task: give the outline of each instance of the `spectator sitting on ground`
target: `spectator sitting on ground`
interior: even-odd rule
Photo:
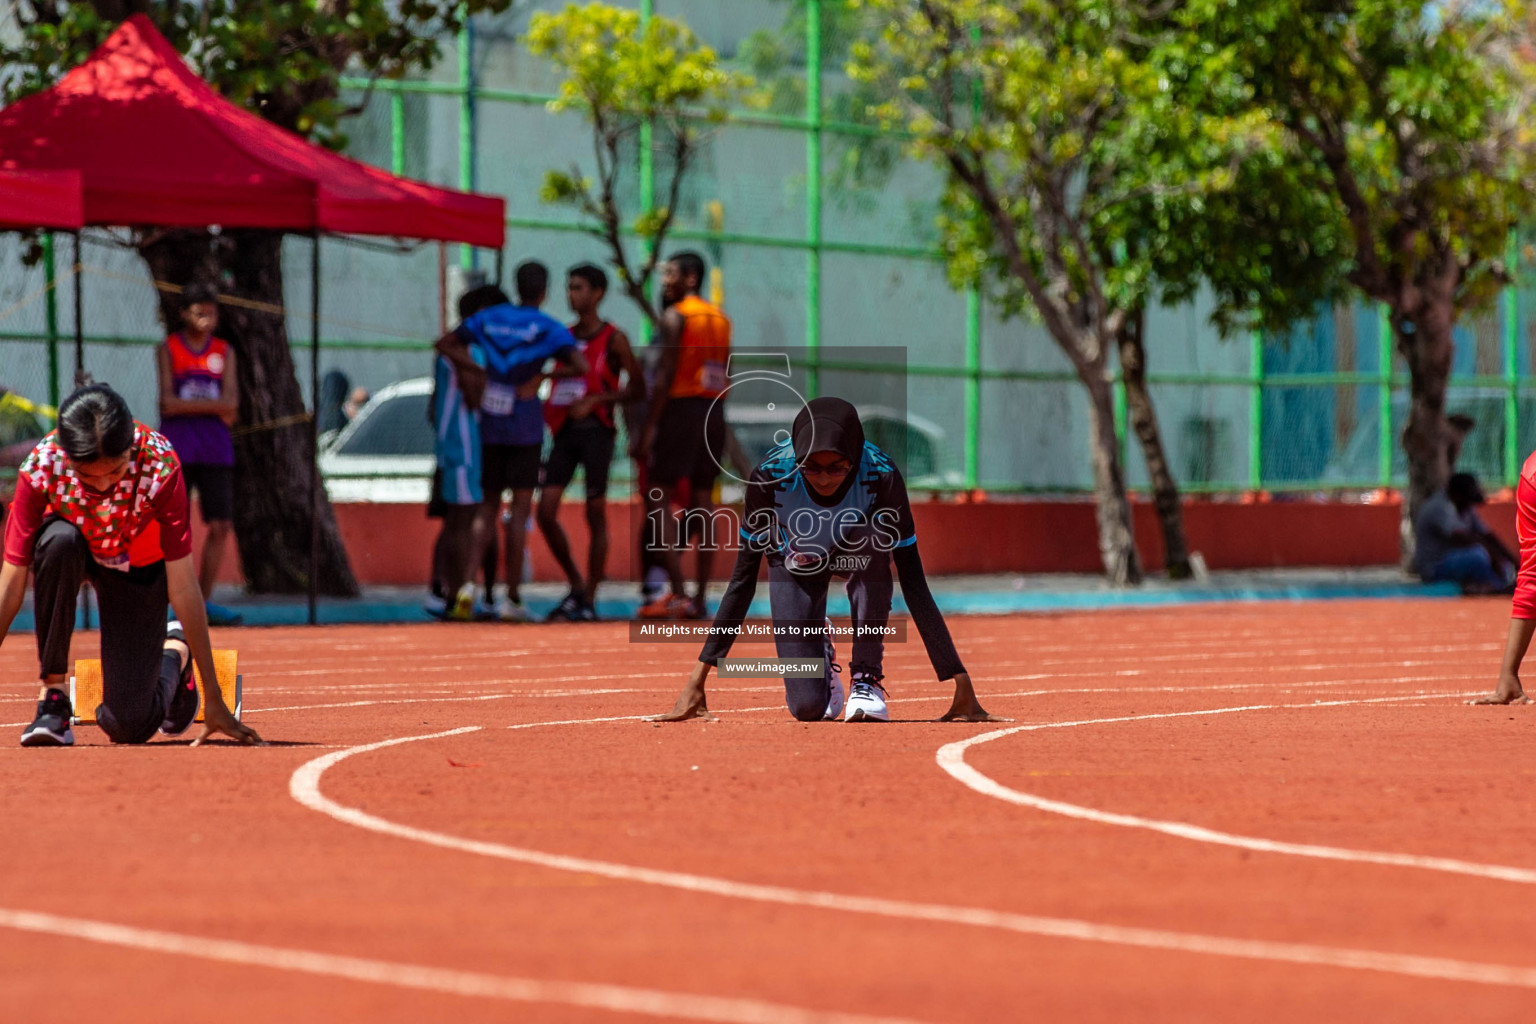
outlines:
[[[1459,583],[1466,594],[1487,594],[1507,589],[1518,567],[1518,559],[1481,519],[1475,508],[1486,500],[1475,476],[1459,472],[1450,478],[1446,488],[1425,501],[1415,516],[1415,567],[1425,583],[1448,581]]]

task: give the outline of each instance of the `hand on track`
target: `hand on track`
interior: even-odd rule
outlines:
[[[205,706],[205,719],[202,732],[193,742],[192,746],[199,746],[214,735],[222,734],[231,738],[241,745],[260,745],[264,742],[255,730],[235,719],[226,708],[213,708]]]
[[[696,666],[671,710],[665,714],[647,717],[646,721],[657,722],[677,722],[696,718],[708,721],[715,721],[715,716],[708,710],[704,684],[710,666],[701,662]]]
[[[980,704],[976,697],[968,673],[960,673],[954,677],[955,693],[952,703],[948,711],[937,720],[943,722],[1007,722],[1011,719],[989,713]]]

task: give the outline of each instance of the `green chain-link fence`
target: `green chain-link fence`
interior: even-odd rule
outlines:
[[[1067,363],[1039,325],[1003,319],[981,296],[948,286],[932,226],[942,182],[933,168],[902,156],[901,141],[855,119],[837,39],[822,40],[821,0],[640,0],[641,13],[680,17],[729,61],[751,70],[777,99],[767,107],[745,104],[709,136],[681,201],[671,245],[705,253],[741,344],[808,351],[812,381],[824,390],[841,374],[889,372],[846,359],[846,346],[904,346],[909,432],[924,453],[921,487],[1039,493],[1083,492],[1091,486],[1086,402]],[[1149,379],[1174,472],[1187,492],[1352,490],[1401,485],[1406,471],[1397,441],[1407,408],[1407,378],[1377,310],[1363,306],[1329,311],[1285,338],[1220,339],[1207,323],[1207,305],[1195,304],[1148,313]],[[507,196],[509,232],[506,266],[537,257],[556,270],[604,255],[570,210],[543,205],[537,197],[544,170],[584,165],[591,143],[580,117],[545,109],[558,81],[553,67],[528,55],[520,40],[531,11],[560,3],[524,2],[445,43],[445,57],[429,76],[402,82],[347,81],[348,98],[367,103],[351,126],[351,155],[402,174]],[[395,252],[344,240],[324,242],[322,372],[336,370],[370,390],[430,372],[429,345],[443,319],[444,296],[469,268],[492,269],[493,254],[427,245]],[[1536,287],[1525,273],[1486,316],[1460,327],[1450,408],[1476,418],[1462,462],[1488,480],[1512,483],[1523,457],[1536,443]],[[62,243],[52,263],[23,268],[14,242],[0,242],[0,385],[36,402],[52,402],[71,380],[72,250]],[[84,252],[86,367],[98,379],[114,382],[144,416],[154,407],[154,286],[139,260],[105,235],[89,235]],[[308,341],[308,240],[290,243],[287,306],[295,344]],[[637,147],[621,200],[631,215],[651,205],[658,170],[645,147]],[[615,294],[604,311],[637,338],[646,336],[639,315]],[[1125,447],[1132,485],[1145,485],[1145,470],[1133,439]],[[836,346],[838,363],[821,366],[816,353]],[[306,396],[309,360],[296,360]],[[764,74],[763,52],[781,55]],[[558,288],[548,308],[565,312]]]

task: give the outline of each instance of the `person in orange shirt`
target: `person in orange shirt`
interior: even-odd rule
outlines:
[[[1519,559],[1508,634],[1499,676],[1494,693],[1472,702],[1478,704],[1525,704],[1530,702],[1523,689],[1519,671],[1536,629],[1536,452],[1525,461],[1516,490],[1517,528]]]
[[[659,525],[662,540],[657,552],[670,578],[672,591],[641,608],[642,617],[705,618],[705,590],[713,562],[710,538],[703,536],[698,544],[694,596],[688,597],[683,583],[681,553],[687,542],[680,539],[680,525],[669,506],[684,480],[689,484],[692,501],[683,514],[689,520],[712,522],[714,485],[722,469],[719,460],[726,449],[724,411],[718,399],[727,388],[726,367],[731,345],[731,322],[719,308],[703,300],[699,293],[706,276],[705,260],[693,251],[672,255],[663,270],[663,301],[667,308],[661,319],[660,352],[648,413],[636,453],[647,468],[645,498],[648,521]]]

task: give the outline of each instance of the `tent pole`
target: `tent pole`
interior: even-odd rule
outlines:
[[[319,513],[321,480],[318,462],[318,418],[320,394],[319,372],[320,356],[320,233],[317,228],[312,235],[311,284],[311,413],[310,422],[312,465],[310,493],[310,511],[311,519],[309,579],[308,592],[308,621],[310,625],[317,625],[317,610],[319,555]]]
[[[74,306],[75,360],[74,388],[79,388],[84,382],[83,323],[83,297],[82,293],[83,271],[83,258],[81,240],[81,232],[77,231],[73,233],[74,243],[74,273],[72,286]]]

